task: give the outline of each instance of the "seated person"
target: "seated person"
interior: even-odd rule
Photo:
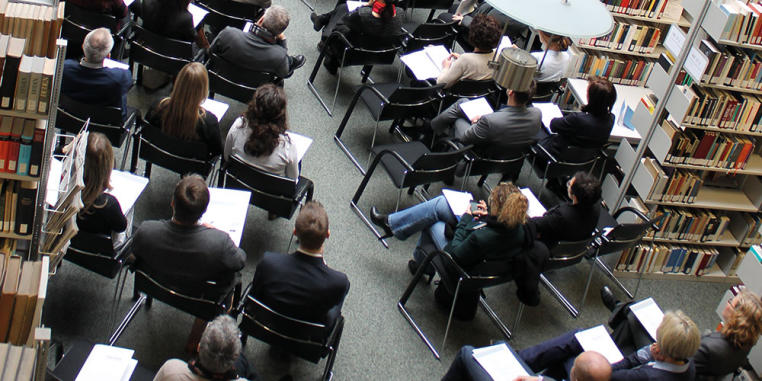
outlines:
[[[513,152],[506,152],[510,149],[522,145],[532,145],[541,126],[541,111],[535,107],[527,106],[533,95],[535,88],[534,80],[527,91],[523,92],[507,90],[508,99],[507,104],[490,114],[468,120],[460,105],[460,104],[469,100],[464,98],[459,100],[433,119],[431,121],[431,127],[435,135],[446,135],[454,138],[467,145],[473,144],[476,151],[488,158],[499,159],[513,156]]]
[[[211,44],[210,52],[245,70],[254,70],[272,73],[281,78],[290,77],[296,69],[304,65],[305,61],[304,55],[294,56],[289,56],[287,51],[286,38],[283,33],[289,24],[289,15],[285,8],[276,5],[267,9],[264,14],[248,32],[229,26],[220,32]]]
[[[657,329],[657,341],[651,345],[642,348],[626,357],[622,360],[612,365],[611,381],[625,380],[661,380],[666,381],[693,380],[695,375],[695,368],[690,359],[696,352],[699,346],[700,338],[698,329],[693,321],[681,311],[667,311]],[[520,351],[519,355],[532,370],[537,372],[546,368],[546,374],[557,379],[565,378],[568,373],[564,368],[568,361],[584,351],[574,335],[577,331],[572,331],[534,346]]]
[[[180,180],[175,188],[171,203],[173,214],[170,220],[154,220],[144,221],[133,235],[132,251],[136,258],[136,265],[158,280],[170,286],[182,288],[191,288],[188,293],[193,293],[198,289],[202,289],[201,296],[211,300],[218,300],[229,293],[240,281],[240,271],[245,265],[246,255],[244,251],[236,246],[227,233],[198,222],[209,204],[209,191],[203,178],[196,174],[186,176]],[[217,284],[204,286],[206,281],[213,281]]]
[[[142,19],[142,26],[146,29],[152,32],[170,38],[190,42],[194,42],[196,47],[205,49],[209,49],[209,43],[204,32],[201,24],[197,30],[194,24],[192,14],[187,10],[191,0],[137,0],[129,7],[134,13]]]
[[[457,43],[467,52],[474,49],[468,36],[470,26],[477,15],[488,15],[494,17],[498,24],[500,32],[507,22],[506,34],[515,44],[524,41],[529,34],[529,28],[524,24],[512,19],[482,0],[464,0],[459,2],[455,2],[448,11],[437,16],[438,19],[447,23],[455,21],[455,28],[457,32]]]
[[[759,296],[745,288],[739,294],[728,300],[722,312],[723,322],[717,331],[705,334],[701,338],[699,349],[693,356],[692,361],[695,366],[697,379],[706,380],[722,379],[746,363],[747,356],[762,332],[762,301]],[[613,312],[608,324],[613,328],[612,337],[623,352],[632,350],[633,346],[646,345],[652,342],[651,337],[631,311],[629,307],[633,302],[623,303],[617,301],[609,288],[605,286],[601,291],[604,304]]]
[[[125,231],[127,227],[127,220],[124,215],[117,199],[106,191],[111,189],[110,178],[114,162],[114,156],[111,144],[105,135],[95,132],[89,132],[83,174],[85,186],[81,193],[82,202],[84,206],[77,215],[77,226],[80,231],[108,235]],[[114,240],[114,246],[124,241],[124,235]]]
[[[480,201],[475,211],[467,210],[465,214],[459,218],[454,215],[445,196],[440,196],[398,212],[387,215],[379,213],[375,206],[371,210],[371,221],[382,228],[387,238],[393,236],[403,241],[417,232],[422,232],[416,248],[413,253],[413,259],[408,262],[408,270],[415,275],[420,263],[431,250],[431,246],[449,253],[457,263],[472,274],[482,274],[488,272],[493,274],[506,272],[508,268],[500,269],[493,265],[498,261],[506,263],[518,256],[530,246],[531,239],[524,230],[528,200],[513,183],[501,183],[492,190],[489,199],[489,207],[484,201]],[[480,290],[461,290],[455,314],[461,320],[471,320],[475,314]],[[440,286],[437,290],[437,301],[446,305],[453,297],[446,295],[446,290]],[[455,227],[451,237],[447,237],[446,230],[447,225]],[[431,276],[435,273],[433,266],[424,270]]]
[[[319,32],[322,28],[321,41],[318,45],[318,49],[322,49],[329,36],[334,32],[340,32],[352,43],[367,49],[380,49],[398,45],[403,34],[402,27],[402,15],[398,15],[396,7],[392,0],[370,0],[367,6],[360,7],[350,13],[345,2],[339,2],[333,11],[320,15],[310,14],[314,29]],[[340,63],[341,51],[339,46],[331,46],[326,52],[326,56],[323,64],[331,74],[335,74]]]
[[[146,120],[152,125],[161,129],[164,134],[179,139],[189,141],[199,141],[205,143],[210,158],[221,154],[223,150],[219,125],[215,115],[205,110],[201,105],[208,95],[208,76],[206,68],[200,63],[194,62],[185,65],[177,75],[170,96],[155,102],[149,109],[146,115]]]
[[[546,51],[531,52],[532,56],[536,58],[538,63],[538,68],[535,74],[535,79],[538,83],[551,82],[557,82],[564,78],[566,74],[569,62],[569,55],[566,51],[571,42],[567,37],[547,33],[543,31],[539,31],[540,40]]]
[[[576,357],[570,372],[570,381],[608,381],[611,376],[611,366],[604,356],[594,351],[585,351]],[[473,346],[464,346],[458,353],[447,372],[442,379],[442,381],[492,381],[493,379],[473,357]],[[528,376],[522,376],[515,379],[515,381],[540,381],[544,380],[555,381],[551,378],[543,375],[542,377]]]
[[[243,354],[243,349],[240,338],[240,332],[234,319],[228,315],[219,315],[206,326],[198,346],[198,354],[195,359],[188,362],[173,358],[166,361],[160,368],[152,381],[182,381],[187,380],[200,381],[223,380],[244,381],[248,380],[255,381],[258,377]]]
[[[530,219],[530,223],[534,224],[537,234],[537,239],[542,242],[550,249],[556,246],[559,241],[578,241],[590,238],[592,233],[597,225],[600,213],[600,204],[601,190],[599,181],[593,176],[585,172],[577,172],[567,184],[567,193],[572,202],[568,203],[564,202],[548,210],[541,216]]]
[[[330,235],[328,216],[322,205],[315,201],[308,201],[301,209],[296,219],[294,233],[298,239],[299,245],[295,252],[287,255],[270,252],[266,252],[256,268],[250,293],[261,302],[278,312],[296,318],[317,323],[323,323],[329,326],[341,315],[341,308],[345,297],[348,292],[350,284],[346,275],[327,266],[324,260],[324,242]]]
[[[69,3],[86,10],[112,15],[118,19],[122,19],[128,15],[128,9],[123,0],[67,0]]]
[[[493,50],[497,47],[500,39],[500,29],[494,17],[486,15],[477,15],[474,20],[469,29],[469,39],[474,46],[473,52],[461,54],[451,53],[449,57],[442,62],[443,69],[436,81],[437,84],[444,84],[445,89],[451,87],[459,81],[464,79],[477,80],[486,80],[492,78],[494,70],[488,66],[493,54]]]
[[[127,93],[132,85],[132,75],[129,70],[103,67],[103,62],[110,54],[114,41],[110,31],[106,28],[98,28],[88,33],[85,38],[82,47],[85,56],[78,62],[71,59],[65,60],[61,85],[61,93],[66,96],[76,101],[96,106],[109,106],[122,109],[122,119],[127,118],[128,112],[126,101]]]
[[[247,163],[261,170],[275,174],[295,179],[299,177],[299,166],[297,149],[287,134],[287,101],[284,89],[270,83],[258,87],[247,107],[246,112],[234,122],[229,131],[225,142],[224,157],[226,161],[233,155],[238,155]]]
[[[571,146],[587,148],[600,148],[607,143],[616,118],[611,111],[617,98],[616,90],[612,83],[605,78],[593,77],[588,80],[587,97],[588,101],[586,105],[582,107],[581,112],[570,113],[563,117],[553,119],[550,124],[550,130],[555,133],[543,139],[540,143],[551,155],[557,156],[564,150]]]

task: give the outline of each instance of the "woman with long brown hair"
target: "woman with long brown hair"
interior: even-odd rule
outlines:
[[[169,97],[164,98],[155,103],[150,107],[146,116],[147,121],[154,126],[160,128],[164,134],[186,141],[200,141],[205,143],[210,157],[222,154],[222,143],[218,121],[212,113],[206,111],[201,105],[208,95],[209,89],[207,69],[200,63],[194,62],[185,65],[176,77],[172,91]]]
[[[108,234],[125,231],[127,222],[117,199],[106,191],[111,189],[110,178],[114,162],[114,156],[111,144],[107,137],[101,133],[89,132],[83,174],[85,186],[81,194],[82,201],[84,206],[77,216],[77,225],[80,230],[92,233]]]
[[[545,50],[530,53],[538,60],[538,69],[535,75],[535,79],[538,83],[547,82],[557,82],[564,78],[567,71],[570,59],[567,50],[572,41],[567,37],[562,36],[549,33],[543,31],[539,31],[539,36]]]
[[[258,87],[244,114],[235,121],[231,127],[226,138],[224,152],[224,157],[227,161],[231,155],[238,155],[247,163],[259,169],[275,174],[292,178],[297,178],[299,174],[299,168],[297,156],[297,149],[286,132],[288,130],[286,109],[287,103],[284,89],[272,84],[267,84]]]

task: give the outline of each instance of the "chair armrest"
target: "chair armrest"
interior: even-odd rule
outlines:
[[[411,171],[416,170],[400,155],[396,151],[390,150],[383,150],[378,154],[374,160],[374,164],[381,161],[379,160],[385,155],[392,155],[406,170]]]
[[[347,46],[351,49],[355,49],[355,47],[347,38],[343,33],[337,31],[333,31],[329,36],[325,44],[324,49],[328,48],[332,40],[338,40],[343,42]]]
[[[545,154],[551,162],[558,162],[558,160],[544,147],[540,144],[534,144],[531,148],[531,150],[535,155],[541,153]]]
[[[241,293],[241,297],[239,302],[235,309],[237,315],[243,312],[243,309],[248,296],[253,286],[253,280],[252,282],[248,284],[244,291]]]
[[[438,252],[445,260],[449,262],[449,265],[453,267],[460,275],[465,276],[469,276],[468,272],[465,271],[454,259],[451,254],[443,250]]]
[[[460,141],[456,141],[448,137],[443,137],[436,141],[435,146],[446,146],[456,151],[461,150],[474,148],[473,147],[472,145],[464,146]]]

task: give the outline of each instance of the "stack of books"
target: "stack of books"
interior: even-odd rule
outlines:
[[[653,67],[655,61],[651,59],[612,53],[608,54],[592,51],[586,52],[574,47],[570,47],[568,51],[570,55],[569,70],[566,76],[574,78],[587,78],[591,76],[597,76],[607,78],[613,83],[637,86],[644,86],[647,79]]]
[[[15,244],[5,240],[0,256],[0,278],[2,285],[0,297],[0,342],[5,342],[15,345],[26,345],[34,341],[33,334],[34,328],[39,326],[41,317],[42,308],[47,290],[48,270],[49,259],[44,257],[39,261],[24,261],[20,258],[12,255],[15,250]]]

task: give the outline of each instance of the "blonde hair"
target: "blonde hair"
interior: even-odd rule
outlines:
[[[509,228],[513,228],[526,222],[526,214],[528,207],[528,199],[522,194],[517,186],[510,182],[504,182],[497,185],[491,192],[489,199],[490,214],[496,216],[498,221]]]
[[[748,290],[744,289],[733,299],[737,302],[732,307],[732,312],[723,325],[720,333],[736,347],[739,348],[747,349],[753,346],[757,341],[759,336],[762,331],[762,301],[758,295]]]
[[[205,112],[201,104],[208,96],[209,90],[207,69],[201,63],[193,62],[185,65],[177,75],[170,97],[162,99],[158,106],[161,111],[161,129],[165,134],[185,140],[197,140],[196,125],[199,118],[204,116]]]
[[[681,310],[666,312],[661,323],[657,329],[656,336],[657,341],[661,354],[674,360],[683,361],[687,360],[693,356],[698,349],[700,344],[700,333],[695,323],[686,315]]]
[[[80,213],[81,214],[89,212],[98,196],[106,190],[111,189],[110,182],[110,177],[114,162],[114,156],[111,144],[107,137],[101,133],[93,132],[89,132],[83,174],[85,187],[82,191],[81,196],[84,207]]]

